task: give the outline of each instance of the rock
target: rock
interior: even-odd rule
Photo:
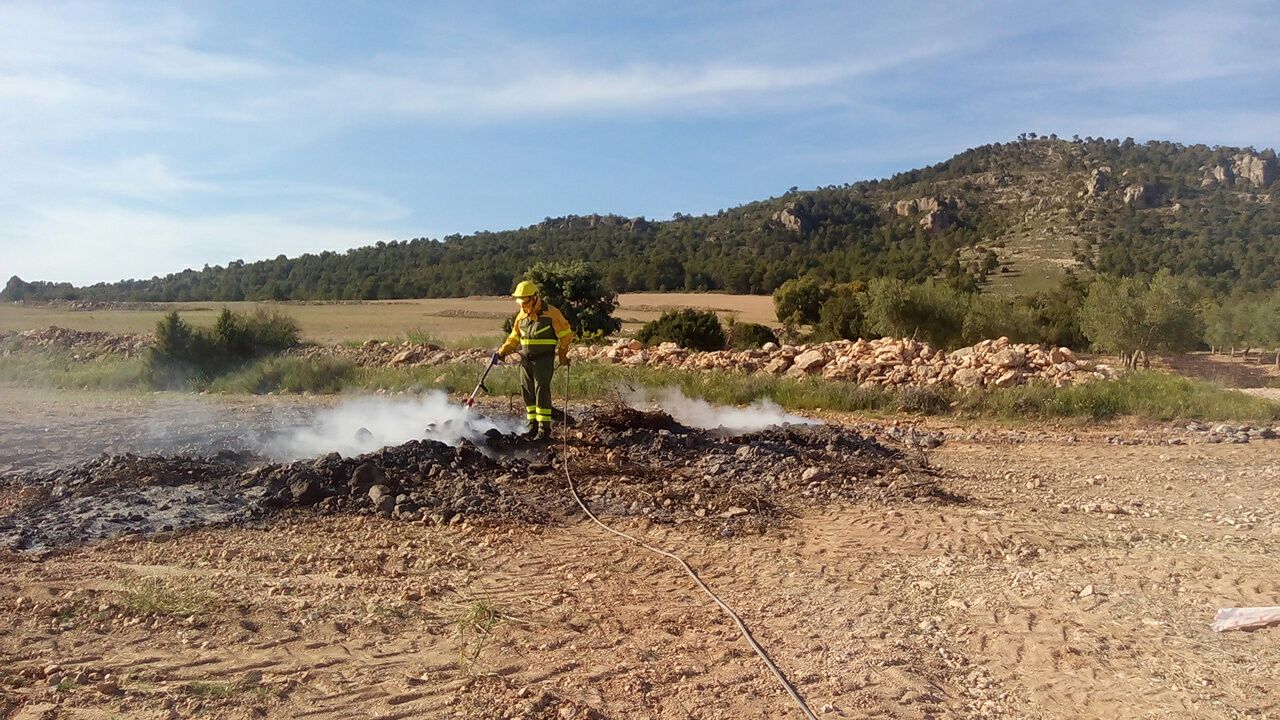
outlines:
[[[949,228],[955,224],[955,217],[949,212],[939,210],[927,213],[919,222],[919,225],[926,230],[937,232]]]
[[[1082,598],[1090,597],[1095,594],[1095,588],[1093,584],[1087,585],[1078,592],[1078,596]]]
[[[366,444],[373,441],[374,437],[373,433],[365,427],[361,427],[355,432],[354,437],[357,442],[364,444]]]
[[[259,670],[249,670],[243,674],[236,684],[242,688],[251,688],[261,684],[263,677],[263,673]]]
[[[925,196],[918,198],[898,201],[892,206],[895,213],[900,216],[907,217],[917,213],[929,214],[942,211],[953,210],[963,206],[963,202],[954,197]]]
[[[308,478],[294,478],[289,483],[289,492],[294,502],[300,505],[310,506],[317,503],[328,495],[325,488],[317,480]]]
[[[368,491],[372,486],[385,484],[386,479],[385,474],[376,464],[366,462],[357,467],[350,478],[349,486],[355,493],[363,493]]]
[[[978,387],[983,384],[983,375],[980,371],[970,368],[962,368],[956,371],[952,378],[953,381],[957,386],[967,388]]]
[[[395,508],[395,499],[387,495],[383,495],[374,501],[374,509],[377,514],[383,517],[391,517]]]
[[[1201,187],[1211,187],[1215,185],[1230,185],[1234,183],[1235,175],[1231,168],[1224,164],[1220,163],[1215,165],[1206,167],[1204,177],[1201,183]]]
[[[388,363],[391,366],[400,366],[414,363],[418,358],[416,349],[412,348],[402,351],[394,356]]]
[[[1014,348],[1009,348],[1000,351],[991,357],[991,363],[996,366],[1003,368],[1019,368],[1025,365],[1027,360],[1027,354],[1022,350]]]
[[[372,502],[376,503],[385,498],[390,500],[394,506],[394,499],[391,495],[390,490],[386,485],[378,484],[368,488],[367,495]]]
[[[1269,159],[1265,159],[1254,153],[1240,153],[1232,157],[1232,169],[1238,181],[1247,182],[1260,188],[1268,185],[1277,178],[1276,161]]]
[[[1109,166],[1095,169],[1086,183],[1085,196],[1096,197],[1101,196],[1109,187],[1110,178],[1109,174],[1110,170]]]
[[[784,356],[780,356],[775,358],[765,365],[763,369],[765,373],[776,375],[781,374],[788,370],[791,366],[792,360]]]
[[[806,210],[797,202],[792,202],[771,217],[772,222],[790,232],[797,234],[801,234],[807,231],[810,227],[811,222]]]
[[[1124,202],[1132,207],[1140,209],[1151,208],[1154,204],[1154,190],[1149,186],[1142,184],[1136,184],[1126,188],[1124,195]]]
[[[111,696],[113,696],[121,694],[121,690],[117,682],[113,680],[104,680],[94,685],[94,689],[101,694]]]
[[[1015,369],[1010,369],[999,376],[994,382],[994,386],[1000,388],[1010,387],[1016,385],[1021,378],[1021,373]]]
[[[812,374],[818,372],[825,365],[827,361],[822,352],[817,350],[811,350],[796,356],[792,364],[792,368],[807,374]]]

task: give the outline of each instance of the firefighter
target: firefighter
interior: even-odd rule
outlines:
[[[552,425],[552,378],[557,356],[562,366],[569,365],[568,349],[575,336],[563,315],[558,309],[540,299],[538,287],[532,282],[526,280],[519,283],[512,294],[519,304],[520,310],[516,316],[509,336],[493,357],[494,362],[519,349],[522,354],[521,367],[521,387],[527,411],[528,431],[525,436],[531,439],[550,440]]]

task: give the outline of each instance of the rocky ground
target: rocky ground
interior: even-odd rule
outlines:
[[[1250,442],[1210,442],[1213,427],[1008,428],[906,423],[767,431],[748,437],[684,431],[660,416],[613,411],[582,420],[561,457],[542,448],[518,461],[421,444],[360,459],[242,467],[240,457],[221,458],[227,484],[286,501],[245,522],[3,554],[0,571],[0,718],[95,718],[126,717],[775,718],[800,716],[727,621],[668,563],[615,540],[572,513],[558,463],[568,458],[589,502],[620,527],[685,556],[742,615],[821,718],[1266,718],[1280,713],[1271,678],[1280,676],[1280,628],[1218,634],[1207,629],[1217,607],[1280,604],[1279,443],[1236,427]],[[124,408],[76,401],[41,403],[45,439],[12,414],[2,437],[29,440],[26,452],[78,443],[58,432],[58,416],[88,424],[95,414],[145,414],[150,400],[128,399]],[[70,499],[100,496],[100,482],[120,484],[86,452],[61,472]],[[472,481],[479,509],[445,519],[440,489]],[[185,459],[146,472],[156,480],[124,490],[184,486]],[[302,505],[287,477],[304,476],[328,496]],[[115,458],[124,477],[139,477],[148,460]],[[369,491],[377,484],[396,494],[387,517]],[[55,468],[45,467],[26,480],[57,484]],[[268,417],[280,407],[239,411]],[[6,512],[20,509],[10,487]],[[509,494],[481,492],[482,482]]]

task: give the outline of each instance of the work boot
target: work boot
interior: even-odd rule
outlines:
[[[530,422],[526,431],[520,435],[520,438],[527,440],[535,440],[539,435],[539,425],[535,422]]]
[[[550,424],[541,424],[536,439],[541,442],[549,442],[553,441],[552,428]]]

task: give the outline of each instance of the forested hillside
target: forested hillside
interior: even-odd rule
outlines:
[[[1013,142],[976,147],[936,165],[880,180],[799,191],[704,216],[677,215],[666,222],[599,214],[556,218],[514,231],[382,243],[341,253],[328,252],[184,271],[167,276],[83,287],[11,278],[0,297],[7,300],[77,299],[151,301],[287,299],[367,299],[504,294],[527,267],[540,260],[581,259],[593,263],[617,290],[716,290],[737,293],[769,293],[789,278],[811,276],[821,281],[844,282],[886,276],[909,280],[946,276],[960,284],[1018,288],[1017,282],[1054,281],[1069,271],[1148,275],[1165,266],[1179,274],[1200,276],[1212,290],[1262,291],[1280,285],[1280,177],[1274,151],[1086,138],[1069,140],[1029,134]]]

